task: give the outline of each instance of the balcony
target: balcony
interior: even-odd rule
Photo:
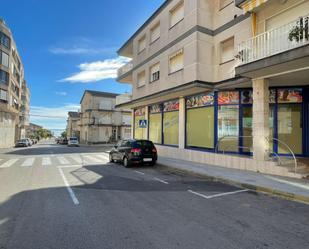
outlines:
[[[309,14],[280,27],[267,31],[239,44],[238,47],[238,53],[236,57],[240,60],[240,66],[246,64],[266,58],[272,56],[294,49],[299,48],[305,45],[309,45]]]
[[[117,76],[117,81],[124,83],[131,83],[132,81],[132,73],[129,73],[132,71],[133,67],[133,62],[131,61],[126,64],[118,69]]]

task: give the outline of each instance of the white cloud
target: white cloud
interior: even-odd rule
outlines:
[[[66,127],[66,121],[68,116],[68,112],[71,111],[77,111],[80,109],[80,105],[76,104],[67,104],[63,106],[54,107],[32,106],[31,105],[30,112],[30,122],[43,126],[44,128],[51,129],[65,129]]]
[[[59,81],[62,82],[68,82],[73,83],[80,82],[82,83],[95,82],[106,79],[112,79],[117,77],[117,72],[118,68],[119,68],[127,63],[130,59],[123,57],[116,57],[118,58],[111,59],[107,59],[102,61],[98,61],[90,63],[84,63],[79,65],[80,72],[73,74],[73,75],[63,79]]]
[[[67,92],[63,91],[58,92],[57,90],[55,93],[55,94],[61,96],[66,96],[67,94]]]
[[[49,52],[56,55],[90,55],[101,54],[110,53],[115,51],[115,48],[96,48],[82,47],[74,46],[70,48],[53,47],[49,49]]]

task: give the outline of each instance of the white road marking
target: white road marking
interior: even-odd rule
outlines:
[[[142,172],[137,170],[133,170],[137,173],[143,175],[144,175],[146,174]]]
[[[209,196],[203,194],[190,190],[187,191],[198,196],[202,197],[206,199],[210,199],[223,196],[235,194],[243,192],[246,192],[250,190],[247,189],[242,189],[244,190],[239,190],[235,191],[222,193]]]
[[[97,157],[104,160],[104,161],[109,160],[109,156],[107,155],[94,155]]]
[[[70,158],[79,164],[83,163],[82,162],[82,160],[80,156],[76,156],[72,155],[71,157],[70,155]]]
[[[156,177],[154,177],[155,180],[165,184],[169,184],[169,183],[163,180]]]
[[[6,168],[10,167],[19,160],[17,159],[11,159],[7,161],[1,165],[0,164],[0,168]]]
[[[35,158],[27,158],[23,163],[21,166],[25,167],[29,167],[33,165]]]
[[[275,177],[270,176],[266,176],[266,177],[275,181],[280,182],[294,186],[308,190],[309,190],[309,184],[303,184],[295,182],[288,181],[281,179],[279,179]]]
[[[86,155],[88,156],[83,156],[85,160],[89,163],[99,163],[102,161],[100,159],[93,157],[95,156]]]
[[[57,158],[61,165],[62,164],[70,164],[70,163],[66,158],[62,157],[57,157]]]
[[[48,157],[43,157],[42,160],[42,165],[45,166],[51,165],[51,159]]]
[[[58,167],[58,169],[67,189],[70,196],[72,200],[75,205],[79,205],[79,202],[74,192],[70,186],[62,170],[62,167]]]

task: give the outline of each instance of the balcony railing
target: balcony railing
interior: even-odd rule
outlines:
[[[118,69],[118,78],[125,74],[133,69],[133,62],[131,61],[129,62],[123,66]]]
[[[238,45],[238,53],[236,57],[240,60],[241,64],[245,64],[274,55],[280,53],[308,44],[309,44],[309,14],[282,26],[273,29],[256,36]]]

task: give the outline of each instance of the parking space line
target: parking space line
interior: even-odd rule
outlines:
[[[156,177],[152,178],[155,179],[155,180],[165,184],[169,184],[169,183],[163,180]]]
[[[24,167],[29,167],[33,165],[35,158],[27,158],[23,163],[21,166]]]
[[[246,189],[241,189],[243,190],[239,190],[230,192],[221,193],[213,195],[208,196],[194,191],[190,190],[187,191],[189,192],[196,195],[206,199],[210,199],[223,196],[236,194],[239,193],[243,192],[247,192],[250,190]]]
[[[137,170],[133,170],[137,173],[143,175],[144,175],[146,174],[142,172]]]
[[[10,167],[19,160],[17,159],[11,159],[7,161],[0,166],[0,168],[6,168]]]
[[[79,205],[79,201],[76,196],[74,192],[70,186],[64,174],[62,168],[64,167],[58,167],[58,169],[60,173],[60,175],[61,175],[66,187],[69,194],[72,200],[75,205]]]

